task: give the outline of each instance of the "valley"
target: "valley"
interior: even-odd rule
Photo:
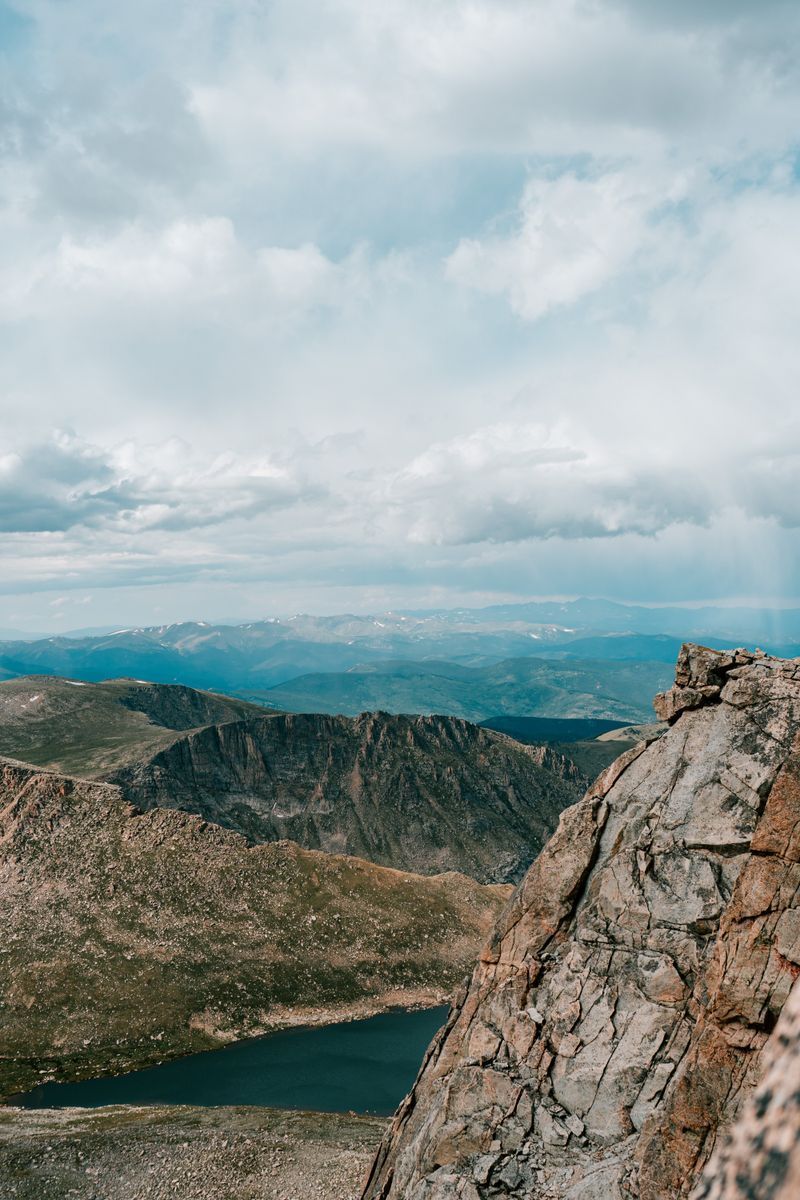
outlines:
[[[378,709],[396,713],[447,713],[480,723],[503,716],[596,719],[633,723],[652,719],[651,695],[668,685],[672,668],[661,662],[531,658],[507,659],[480,667],[438,661],[377,663],[367,667],[357,666],[342,674],[332,673],[302,676],[265,691],[248,690],[241,693],[248,698],[278,709],[350,714]]]
[[[185,0],[146,4],[77,0],[0,1],[0,1200],[800,1200],[800,337],[799,1],[766,0]]]
[[[463,875],[422,876],[382,867],[354,858],[304,850],[288,841],[251,846],[241,836],[186,813],[162,809],[143,812],[131,806],[113,786],[82,781],[0,759],[0,926],[4,931],[0,969],[0,1096],[7,1097],[49,1078],[76,1078],[119,1072],[281,1027],[339,1020],[399,1006],[433,1005],[447,1000],[510,893],[507,887],[481,885]]]

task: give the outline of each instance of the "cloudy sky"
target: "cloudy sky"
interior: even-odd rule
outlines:
[[[800,596],[800,401],[800,186],[797,172],[800,8],[794,0],[186,0],[110,4],[105,0],[0,0],[0,625],[31,630],[486,600],[586,593],[647,602],[752,599],[786,604]]]

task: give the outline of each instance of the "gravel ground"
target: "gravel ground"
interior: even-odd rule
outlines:
[[[0,1197],[4,1200],[355,1200],[385,1125],[384,1120],[344,1114],[297,1113],[263,1108],[113,1107],[95,1109],[29,1110],[0,1107]]]

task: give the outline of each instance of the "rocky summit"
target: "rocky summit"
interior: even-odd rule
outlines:
[[[779,1092],[781,1069],[797,1082],[795,995],[782,1024],[775,1028],[800,969],[800,663],[742,651],[723,653],[688,644],[679,655],[675,686],[655,703],[669,729],[623,754],[570,810],[514,894],[380,1148],[364,1193],[365,1200],[435,1200],[522,1197],[550,1200],[671,1200],[678,1197],[787,1198],[797,1194],[797,1089]],[[742,1111],[729,1140],[724,1133]],[[735,1161],[750,1163],[737,1176]]]

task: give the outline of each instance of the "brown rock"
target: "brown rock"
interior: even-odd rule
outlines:
[[[766,1045],[762,1058],[762,1076],[732,1128],[721,1137],[696,1189],[692,1194],[692,1200],[795,1200],[800,1194],[800,984],[795,984],[777,1026]]]
[[[800,971],[800,679],[796,664],[738,651],[730,655],[686,645],[679,656],[675,687],[662,701],[660,713],[673,723],[665,736],[622,757],[562,820],[500,918],[467,988],[381,1147],[364,1194],[366,1200],[446,1200],[458,1196],[535,1196],[541,1200],[673,1200],[690,1195],[716,1140],[758,1078],[765,1043]],[[499,1039],[493,1060],[480,1067],[472,1048],[490,1045],[484,1029]],[[533,1111],[532,1129],[521,1136],[518,1112]],[[487,1174],[486,1154],[500,1156]]]

